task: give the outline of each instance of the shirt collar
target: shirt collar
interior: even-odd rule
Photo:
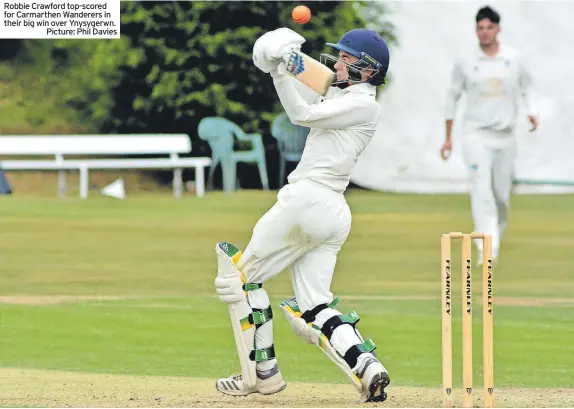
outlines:
[[[366,83],[359,83],[350,86],[344,89],[344,91],[353,93],[362,94],[366,94],[374,96],[376,95],[376,87],[370,84]]]

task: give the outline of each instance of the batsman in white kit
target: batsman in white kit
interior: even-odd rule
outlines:
[[[215,284],[220,300],[228,305],[242,373],[216,380],[216,389],[223,393],[238,396],[258,393],[267,395],[282,391],[287,386],[279,369],[273,342],[273,311],[263,283],[289,268],[295,296],[281,303],[280,308],[295,333],[309,344],[316,344],[345,374],[358,391],[362,402],[382,402],[388,397],[385,389],[390,382],[388,371],[374,354],[375,344],[371,339],[364,339],[356,327],[360,317],[354,311],[344,314],[337,309],[338,298],[334,297],[330,289],[338,254],[351,229],[351,212],[343,194],[349,183],[353,167],[373,136],[379,119],[379,105],[376,99],[376,87],[383,84],[389,64],[389,50],[384,40],[374,31],[359,29],[349,31],[336,43],[326,43],[339,52],[337,56],[322,54],[320,60],[336,72],[336,79],[325,94],[311,92],[287,74],[290,51],[299,50],[305,39],[290,29],[282,28],[263,34],[254,44],[253,61],[258,68],[272,76],[275,88],[284,109],[293,124],[310,128],[303,154],[298,166],[288,177],[288,183],[278,192],[276,204],[255,224],[250,242],[243,252],[229,242],[221,242],[216,245],[218,272]]]
[[[454,65],[446,108],[446,139],[441,149],[442,159],[447,160],[452,149],[452,129],[457,103],[462,94],[466,93],[466,108],[463,118],[463,133],[462,150],[470,176],[471,205],[475,231],[492,235],[492,249],[493,261],[499,256],[500,244],[508,220],[516,154],[516,135],[515,131],[520,100],[525,101],[532,132],[538,125],[534,102],[532,81],[523,56],[515,50],[498,42],[500,15],[490,7],[482,7],[475,17],[479,47],[458,59]],[[476,240],[475,244],[479,253],[478,260],[482,262],[482,240]]]

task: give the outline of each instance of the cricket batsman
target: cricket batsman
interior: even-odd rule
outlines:
[[[295,297],[283,301],[280,308],[296,335],[308,343],[315,344],[343,371],[359,393],[362,402],[383,402],[387,396],[385,389],[390,382],[388,371],[374,354],[375,344],[371,339],[364,339],[358,329],[359,316],[356,312],[342,313],[330,289],[338,254],[351,229],[351,212],[344,196],[354,166],[375,133],[379,115],[379,105],[376,100],[376,87],[383,84],[389,64],[389,50],[384,40],[376,32],[364,29],[354,29],[343,35],[337,43],[327,43],[338,55],[322,54],[320,62],[335,69],[337,79],[324,97],[297,89],[298,82],[286,73],[285,61],[291,50],[299,50],[306,39],[288,28],[282,28],[265,33],[254,43],[253,62],[262,71],[271,75],[277,94],[291,122],[311,129],[298,167],[288,177],[288,183],[278,192],[277,201],[255,225],[250,242],[244,251],[227,242],[220,242],[215,246],[219,272],[214,284],[220,300],[228,305],[242,373],[215,381],[217,390],[228,395],[245,396],[253,393],[270,394],[282,391],[286,386],[279,367],[273,340],[273,321],[275,314],[264,286],[267,281],[286,269],[290,272]]]
[[[446,119],[446,138],[440,150],[443,160],[447,160],[452,149],[452,129],[458,101],[462,95],[466,94],[466,108],[463,118],[463,130],[462,151],[470,176],[471,207],[475,231],[492,235],[492,250],[493,262],[498,258],[501,240],[508,221],[517,145],[515,129],[519,104],[522,99],[525,103],[532,132],[538,127],[538,122],[533,94],[533,83],[524,58],[517,50],[499,43],[497,37],[500,30],[500,15],[487,5],[478,11],[475,18],[479,46],[475,47],[456,61],[453,68],[445,111]],[[479,253],[478,264],[482,263],[482,240],[476,239],[475,244]]]

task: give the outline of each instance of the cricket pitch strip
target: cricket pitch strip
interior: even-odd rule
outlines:
[[[0,382],[3,386],[0,392],[0,407],[363,407],[442,407],[441,387],[432,388],[392,386],[388,388],[389,398],[384,404],[361,404],[358,400],[358,395],[350,384],[339,384],[288,382],[287,388],[279,394],[266,396],[256,394],[245,397],[229,397],[215,391],[215,379],[177,377],[115,375],[14,368],[0,368]],[[574,389],[498,388],[496,392],[495,407],[566,407],[574,401]],[[462,392],[459,396],[455,394],[454,406],[462,407]],[[475,405],[482,406],[482,396],[476,396]]]

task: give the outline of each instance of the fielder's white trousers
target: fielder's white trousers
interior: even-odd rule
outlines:
[[[515,138],[511,134],[503,135],[494,132],[480,131],[467,133],[464,142],[464,157],[470,176],[470,185],[471,205],[475,231],[492,235],[493,258],[498,257],[502,236],[507,225],[510,207],[510,199],[514,174],[514,165],[517,151]],[[482,254],[482,240],[474,240],[478,251]]]
[[[288,268],[290,272],[295,296],[302,312],[324,303],[330,303],[334,297],[330,290],[338,253],[349,234],[351,227],[351,213],[344,196],[318,183],[304,179],[292,184],[285,185],[279,192],[276,203],[256,224],[250,241],[238,263],[238,267],[246,276],[248,282],[263,283]]]

